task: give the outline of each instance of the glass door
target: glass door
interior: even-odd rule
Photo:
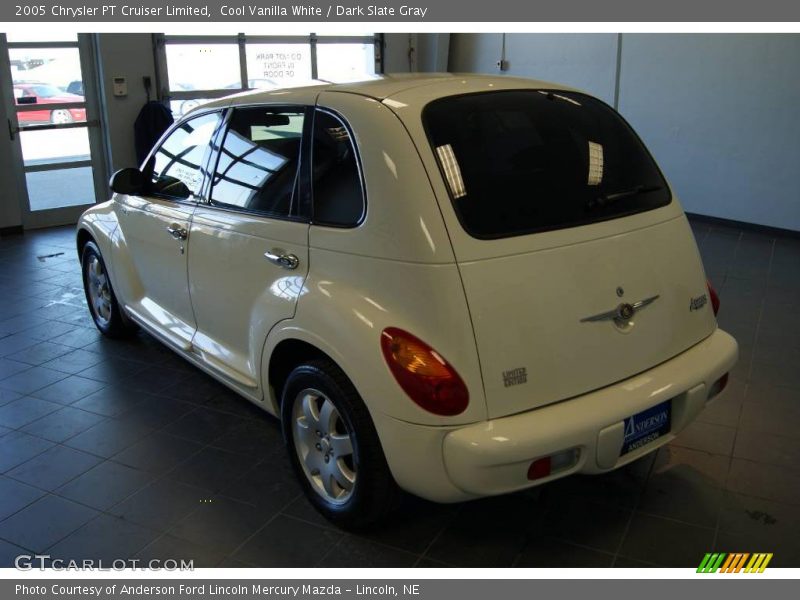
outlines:
[[[20,198],[23,225],[25,229],[74,223],[83,210],[106,195],[106,172],[100,127],[91,36],[70,34],[55,38],[8,33],[0,38],[1,83],[9,117],[8,130],[16,165],[17,192]]]

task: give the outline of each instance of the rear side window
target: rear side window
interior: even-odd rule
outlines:
[[[290,109],[256,108],[235,109],[230,120],[229,127],[221,146],[212,186],[210,201],[212,205],[241,209],[277,217],[297,217],[297,188],[304,118],[304,109],[299,107]]]
[[[352,227],[360,224],[364,211],[364,197],[355,149],[349,130],[341,120],[328,112],[317,110],[315,115],[313,135],[312,158],[313,219],[315,224],[343,227]]]
[[[657,166],[636,134],[620,116],[601,101],[579,93],[544,90],[491,92],[443,98],[429,104],[423,111],[424,125],[461,224],[469,234],[479,238],[498,238],[583,225],[638,213],[667,205],[671,199],[667,185]]]

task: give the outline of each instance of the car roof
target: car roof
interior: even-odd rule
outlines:
[[[442,97],[453,95],[453,83],[476,84],[489,89],[494,85],[503,90],[511,87],[535,89],[570,89],[565,86],[538,80],[503,76],[451,73],[428,73],[424,74],[401,74],[383,75],[363,81],[337,84],[323,82],[305,86],[290,88],[246,91],[203,104],[202,108],[209,108],[282,102],[307,104],[321,92],[338,92],[355,94],[381,101],[390,100],[401,93],[405,102],[414,97],[413,90],[424,88],[424,94],[420,94],[420,99],[424,98],[426,102],[440,90]]]

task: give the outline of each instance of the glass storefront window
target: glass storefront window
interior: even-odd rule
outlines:
[[[168,75],[171,91],[211,90],[221,89],[239,89],[241,78],[239,63],[239,50],[236,44],[171,43],[166,45],[166,56]]]
[[[316,43],[316,66],[313,58],[311,36],[277,39],[273,42],[263,36],[249,41],[246,35],[192,38],[188,36],[166,36],[164,57],[171,96],[171,107],[176,118],[186,114],[191,109],[207,101],[202,98],[210,91],[214,91],[213,97],[219,97],[244,89],[266,89],[301,86],[315,83],[313,76],[318,80],[341,82],[364,80],[375,76],[375,45],[370,34],[355,34],[330,33],[318,35]],[[242,82],[243,70],[247,71],[247,80]],[[240,56],[246,61],[246,65],[240,65]]]
[[[170,106],[174,119],[177,119],[185,115],[193,109],[206,103],[211,101],[213,99],[205,98],[192,98],[188,99],[174,99],[170,101]]]
[[[47,171],[35,171],[26,173],[30,210],[37,211],[70,206],[78,206],[92,204],[95,200],[95,193],[91,166],[67,168]]]
[[[15,97],[17,104],[45,104],[84,101],[84,89],[78,48],[69,48],[50,47],[46,48],[9,48],[9,57]],[[33,98],[29,101],[18,101],[22,97]]]
[[[87,127],[68,128],[42,131],[28,130],[20,132],[20,138],[24,163],[25,167],[53,163],[59,163],[81,161],[90,159],[90,147],[88,131]]]
[[[373,43],[319,43],[317,47],[317,60],[318,78],[329,82],[340,83],[368,79],[375,75],[375,49]]]
[[[277,88],[290,86],[297,83],[310,81],[312,73],[310,44],[277,44],[247,43],[246,48],[246,53],[248,80],[247,88]]]

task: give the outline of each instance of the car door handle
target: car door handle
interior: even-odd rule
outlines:
[[[177,240],[186,240],[188,236],[188,231],[184,228],[182,228],[177,224],[174,223],[166,228],[170,235]]]
[[[286,269],[293,270],[299,266],[299,260],[296,255],[284,253],[280,250],[275,250],[272,252],[267,252],[263,255],[272,263]]]

